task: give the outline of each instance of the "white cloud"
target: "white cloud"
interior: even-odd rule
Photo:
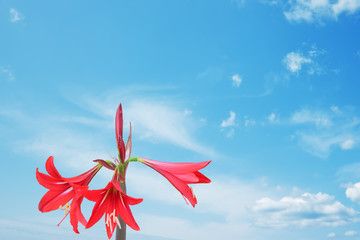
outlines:
[[[269,122],[273,123],[278,122],[278,119],[275,113],[272,112],[267,118],[269,121]]]
[[[348,230],[350,231],[347,231],[343,234],[346,236],[353,236],[357,235],[357,232],[353,230]]]
[[[297,73],[301,70],[303,65],[305,64],[309,64],[313,62],[311,58],[305,57],[302,53],[298,52],[290,52],[285,56],[284,60],[283,60],[288,70],[293,73]]]
[[[238,75],[240,74],[235,74],[232,76],[233,86],[238,87],[239,87],[242,82],[242,78]]]
[[[351,201],[356,202],[360,204],[360,182],[359,182],[352,185],[348,186],[345,193],[346,193],[346,197],[350,199]]]
[[[104,118],[113,126],[114,122],[114,117],[116,109],[119,103],[119,99],[123,101],[124,121],[126,127],[131,120],[133,128],[133,133],[145,140],[152,141],[153,143],[162,142],[170,143],[201,154],[214,158],[216,154],[214,150],[198,142],[194,137],[194,133],[201,123],[201,119],[194,120],[189,115],[186,115],[182,107],[177,106],[168,98],[164,101],[159,100],[157,96],[153,98],[149,97],[152,91],[160,91],[163,90],[155,87],[151,88],[144,86],[137,86],[125,88],[121,91],[117,91],[113,93],[108,93],[103,96],[91,97],[87,97],[83,99],[76,99],[75,102],[82,107],[87,109]],[[140,95],[146,95],[146,98],[137,97]],[[138,96],[133,99],[127,96]],[[163,89],[168,91],[168,88]]]
[[[360,9],[360,0],[333,0],[335,1],[327,0],[296,0],[294,1],[288,1],[289,9],[283,13],[287,20],[291,22],[300,22],[304,21],[309,23],[316,22],[321,22],[325,19],[337,19],[339,15],[345,13],[349,14],[353,14]]]
[[[244,116],[244,126],[247,127],[252,126],[256,124],[256,121],[248,117],[249,116]]]
[[[355,143],[352,139],[347,139],[349,140],[346,140],[340,144],[342,150],[348,150],[353,148]]]
[[[184,116],[183,112],[167,104],[159,102],[143,100],[138,99],[131,101],[126,105],[123,106],[125,119],[129,119],[133,124],[134,131],[141,133],[143,138],[158,140],[169,142],[182,147],[214,158],[215,152],[211,149],[202,145],[195,141],[191,133],[195,124],[190,118]]]
[[[270,198],[262,198],[257,200],[252,210],[259,215],[256,224],[262,226],[280,227],[295,226],[301,227],[317,225],[318,226],[338,226],[353,222],[355,222],[357,213],[354,209],[346,207],[338,201],[335,201],[333,196],[320,192],[316,194],[305,193],[298,197],[284,197],[278,201]]]
[[[298,131],[296,134],[297,137],[301,146],[308,152],[314,155],[315,156],[322,158],[326,158],[330,155],[331,149],[335,147],[340,145],[349,138],[349,135],[347,134],[338,133],[322,132],[307,133]]]
[[[232,111],[230,111],[230,117],[227,119],[222,121],[221,126],[222,127],[227,127],[234,126],[235,124],[236,113]]]
[[[331,111],[333,111],[335,113],[341,113],[341,112],[338,106],[332,106],[330,107]]]
[[[306,109],[302,109],[302,110],[296,112],[292,115],[291,120],[293,123],[298,124],[314,123],[316,126],[329,127],[333,125],[333,124],[330,118],[324,112],[318,111],[311,111]]]
[[[360,121],[351,111],[342,111],[332,108],[328,111],[318,110],[311,110],[304,108],[292,114],[289,120],[291,124],[302,124],[302,126],[297,126],[298,128],[295,135],[299,143],[304,150],[318,157],[324,158],[328,157],[332,149],[336,149],[346,150],[354,148],[360,136],[358,128]]]
[[[232,138],[233,137],[235,133],[235,129],[234,128],[230,129],[226,134],[227,139],[228,138]]]
[[[336,234],[332,232],[333,233],[329,233],[327,236],[328,238],[332,238],[336,237]]]
[[[185,108],[184,113],[185,116],[193,114],[192,113],[192,111],[187,109],[186,110]]]
[[[1,79],[2,78],[5,77],[3,78],[7,79],[5,80],[10,82],[15,81],[15,78],[13,73],[9,67],[6,67],[0,66],[0,76],[2,75]]]
[[[13,22],[17,22],[25,19],[25,16],[20,13],[20,12],[13,8],[11,8],[9,12],[10,12],[10,21]]]

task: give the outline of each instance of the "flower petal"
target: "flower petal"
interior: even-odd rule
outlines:
[[[109,191],[111,190],[107,189],[105,192],[102,188],[102,192],[99,196],[98,194],[98,198],[94,207],[91,215],[85,228],[89,228],[91,227],[101,219],[105,212],[108,204],[109,198],[108,199]],[[96,193],[94,192],[100,190],[94,190],[90,192]],[[85,197],[87,198],[86,194]]]
[[[41,185],[46,188],[53,190],[66,190],[69,186],[68,182],[62,181],[53,177],[39,172],[37,168],[36,170],[36,178]]]
[[[72,199],[74,195],[74,192],[72,187],[68,187],[70,188],[65,191],[55,191],[51,190],[46,193],[40,201],[38,207],[41,212],[47,212],[55,210],[64,205]]]
[[[140,229],[133,216],[131,211],[129,207],[129,203],[127,203],[125,198],[122,197],[126,194],[119,192],[118,191],[120,203],[118,204],[116,204],[117,210],[119,213],[121,217],[128,226],[137,231],[141,230]]]
[[[207,161],[195,163],[173,163],[157,161],[143,158],[139,158],[144,161],[145,164],[149,164],[154,166],[157,168],[161,168],[169,172],[174,173],[183,173],[194,172],[199,170],[207,166],[211,161]]]
[[[46,166],[46,171],[52,176],[56,178],[61,178],[61,176],[55,167],[53,162],[54,158],[55,157],[51,156],[47,159],[46,163],[45,168]]]
[[[124,202],[125,202],[130,205],[136,205],[142,202],[144,200],[141,198],[134,198],[126,194],[122,194],[123,199],[124,197]]]
[[[131,121],[130,123],[130,127],[129,136],[126,144],[125,151],[125,160],[126,160],[130,157],[131,153],[132,143],[131,136],[132,138],[131,133]]]

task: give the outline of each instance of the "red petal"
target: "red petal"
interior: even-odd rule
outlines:
[[[122,138],[123,134],[123,122],[122,107],[121,102],[117,110],[116,114],[115,123],[115,128],[116,138],[118,141],[119,137]]]
[[[105,224],[108,237],[110,239],[116,227],[116,222],[115,218],[119,215],[118,214],[116,210],[116,203],[115,205],[116,199],[116,192],[111,191],[111,193],[109,197],[108,205],[106,209],[105,216]]]
[[[76,209],[76,217],[79,222],[85,227],[87,224],[87,222],[81,211],[81,204],[83,200],[83,197],[81,197],[77,200]]]
[[[175,176],[182,181],[188,184],[191,183],[196,183],[200,180],[199,179],[196,175],[197,174],[190,172],[192,173],[174,173],[173,175]]]
[[[101,189],[99,190],[91,190],[83,191],[82,194],[84,197],[90,201],[97,202],[99,198],[100,198],[103,193],[104,195],[107,189]]]
[[[119,192],[118,195],[119,198],[118,201],[121,201],[117,204],[116,205],[118,210],[121,217],[128,226],[135,230],[139,231],[140,229],[133,216],[128,204],[123,196],[124,196],[124,193]]]
[[[129,158],[131,154],[132,143],[131,138],[131,121],[130,124],[130,130],[128,139],[126,144],[125,151],[125,160]]]
[[[56,178],[61,178],[61,176],[55,167],[53,161],[54,157],[52,156],[51,156],[47,159],[46,163],[45,168],[46,166],[46,171],[52,176]]]
[[[196,183],[210,183],[211,181],[210,179],[205,176],[201,173],[197,171],[198,172],[195,172],[196,175],[199,179],[200,180]]]
[[[69,189],[69,184],[61,179],[57,179],[53,177],[39,172],[37,168],[36,170],[36,178],[41,185],[46,188],[53,190],[66,190],[68,187]]]
[[[118,108],[116,113],[115,124],[115,129],[116,139],[118,147],[120,157],[120,161],[123,162],[125,161],[124,156],[125,158],[125,147],[123,139],[123,120],[122,109],[122,105],[120,104]]]
[[[182,181],[171,173],[168,172],[163,170],[154,168],[150,165],[150,167],[151,167],[165,177],[181,194],[189,200],[193,207],[195,207],[195,205],[197,202],[196,198],[194,197],[192,192],[190,188],[186,183]]]
[[[124,197],[124,202],[125,202],[130,205],[135,205],[140,203],[144,200],[141,198],[134,198],[124,193],[122,195],[123,199]]]
[[[92,179],[99,170],[99,165],[97,165],[92,168],[84,173],[74,177],[68,178],[63,178],[65,181],[78,184],[81,185],[88,185]]]
[[[55,191],[51,190],[46,193],[40,201],[38,207],[41,212],[47,212],[52,211],[58,209],[61,205],[63,206],[73,198],[74,194],[72,187],[69,187],[69,189],[65,191]]]
[[[155,168],[160,168],[172,173],[183,173],[194,172],[199,170],[207,166],[211,161],[212,160],[208,161],[196,163],[173,163],[157,161],[143,158],[140,158],[144,160],[145,160],[145,164],[148,163],[154,167]]]
[[[110,190],[108,188],[108,190],[104,192],[98,196],[98,199],[93,209],[92,214],[86,226],[86,228],[89,228],[99,221],[104,214],[106,210],[108,204],[109,198],[109,194]],[[90,192],[94,192],[99,190],[94,190]],[[86,198],[86,195],[85,196]]]

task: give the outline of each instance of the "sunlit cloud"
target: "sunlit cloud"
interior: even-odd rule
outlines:
[[[280,227],[295,226],[299,227],[312,226],[339,226],[351,223],[357,221],[356,217],[358,213],[353,209],[345,206],[328,194],[319,192],[318,194],[305,193],[300,196],[296,197],[287,196],[282,198],[279,200],[274,200],[270,198],[264,198],[257,200],[253,208],[255,213],[259,214],[259,218],[257,219],[256,224],[262,226]]]

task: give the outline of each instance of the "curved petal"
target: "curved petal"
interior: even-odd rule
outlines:
[[[132,129],[131,128],[131,123],[130,121],[130,125],[129,136],[126,144],[125,151],[125,160],[126,160],[130,157],[131,153],[132,144],[131,135],[132,137],[131,133]]]
[[[83,200],[83,196],[81,196],[81,197],[77,199],[76,204],[76,209],[74,209],[74,214],[76,214],[76,217],[79,222],[85,227],[87,224],[87,222],[81,211],[81,204]]]
[[[197,183],[210,183],[211,181],[211,180],[201,173],[197,171],[196,173],[195,171],[195,173],[199,180]]]
[[[160,168],[172,173],[183,173],[194,172],[199,170],[207,166],[211,161],[207,161],[195,163],[173,163],[157,161],[143,158],[139,158],[143,160],[145,164],[154,166],[154,168]]]
[[[38,207],[41,212],[47,212],[55,210],[64,205],[72,199],[74,195],[74,192],[72,187],[71,186],[68,190],[64,191],[55,191],[51,190],[46,193],[40,201]]]
[[[137,231],[141,230],[140,229],[133,216],[128,204],[123,197],[124,193],[118,192],[119,196],[118,196],[120,201],[117,205],[116,203],[117,210],[119,213],[121,217],[128,226]]]
[[[46,163],[45,168],[46,166],[46,171],[52,176],[56,178],[62,178],[61,176],[55,167],[53,162],[54,158],[55,157],[51,156],[47,159]]]
[[[116,192],[111,191],[108,198],[110,198],[109,199],[105,214],[105,221],[106,231],[109,239],[110,239],[116,227],[116,218],[118,215],[116,207]]]
[[[82,194],[84,197],[90,201],[97,202],[99,198],[103,193],[104,195],[107,190],[108,189],[100,189],[98,190],[87,190],[82,192]]]
[[[119,138],[119,137],[122,138],[123,134],[123,120],[122,107],[121,102],[117,110],[115,120],[115,128],[116,140],[120,139]]]
[[[99,195],[94,207],[91,215],[85,228],[89,228],[91,227],[101,219],[105,212],[108,204],[109,198],[108,199],[109,191],[110,191],[108,188],[107,190]],[[99,190],[92,190],[93,193]]]
[[[136,205],[142,202],[144,200],[141,198],[134,198],[124,193],[123,192],[122,196],[124,200],[124,202],[125,202],[130,205]]]
[[[190,187],[185,183],[172,174],[165,171],[157,171],[166,178],[182,195],[187,198],[194,208],[197,203],[197,202],[196,198],[193,193]]]
[[[66,190],[69,186],[70,185],[66,182],[61,180],[62,179],[57,179],[53,177],[39,172],[37,168],[36,170],[36,179],[38,180],[39,184],[46,188],[53,190]]]
[[[188,184],[191,183],[196,183],[200,180],[199,179],[196,175],[196,174],[191,172],[189,173],[174,173],[173,175],[175,176],[182,181]]]

